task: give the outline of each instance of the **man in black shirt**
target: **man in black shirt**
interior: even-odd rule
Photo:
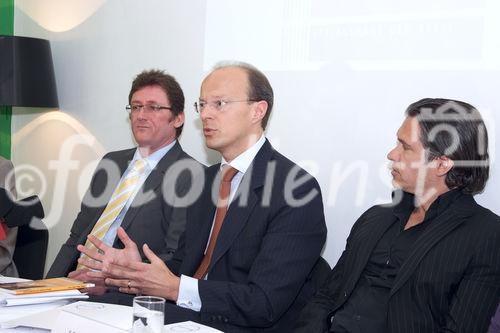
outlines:
[[[406,112],[406,118],[398,132],[398,144],[387,156],[392,163],[393,183],[397,189],[393,194],[393,204],[373,207],[363,214],[354,225],[348,238],[346,248],[325,284],[304,309],[295,326],[297,332],[485,332],[499,300],[500,290],[500,217],[475,203],[472,195],[482,191],[488,178],[489,164],[487,133],[479,112],[467,103],[443,99],[423,99],[409,106]]]

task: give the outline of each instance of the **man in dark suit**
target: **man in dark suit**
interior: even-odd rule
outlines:
[[[166,322],[193,320],[218,328],[226,332],[244,331],[285,332],[291,329],[294,318],[314,292],[311,274],[327,236],[320,189],[316,180],[302,169],[272,148],[263,133],[273,105],[273,91],[266,77],[254,67],[243,63],[219,65],[203,81],[199,100],[195,105],[203,124],[203,131],[207,146],[221,153],[222,162],[207,169],[204,175],[205,180],[201,195],[189,210],[187,227],[179,249],[167,266],[145,246],[144,251],[152,264],[129,263],[124,260],[107,260],[106,256],[81,249],[103,263],[93,267],[111,276],[106,282],[120,287],[120,291],[161,296],[176,303],[168,305],[165,311]],[[98,249],[108,250],[96,241]]]
[[[175,78],[159,70],[143,71],[134,79],[129,96],[128,110],[133,134],[138,148],[107,153],[100,162],[92,178],[90,186],[82,202],[81,209],[71,229],[70,236],[59,252],[48,273],[48,277],[67,276],[84,281],[94,282],[101,287],[88,289],[90,293],[99,294],[105,291],[103,280],[88,275],[89,270],[76,264],[80,254],[77,250],[77,245],[86,243],[88,234],[100,235],[100,239],[111,247],[120,248],[124,246],[117,235],[126,231],[132,240],[141,246],[146,243],[164,260],[170,259],[177,248],[179,239],[185,228],[186,218],[186,208],[169,198],[181,197],[191,186],[191,173],[187,171],[172,173],[173,165],[178,170],[181,163],[190,168],[203,168],[183,151],[177,140],[182,131],[184,120],[184,96],[181,88]],[[142,163],[142,169],[136,173],[134,166],[138,162]],[[136,260],[146,259],[142,251],[137,253]],[[115,301],[111,297],[106,301]]]
[[[467,103],[443,99],[423,99],[409,106],[406,112],[407,116],[397,134],[398,144],[387,156],[392,163],[393,184],[400,189],[394,192],[392,205],[376,206],[364,213],[353,226],[344,251],[325,284],[304,309],[296,324],[295,332],[485,332],[499,300],[500,290],[500,217],[474,202],[473,195],[483,190],[488,178],[489,165],[487,132],[479,112]]]

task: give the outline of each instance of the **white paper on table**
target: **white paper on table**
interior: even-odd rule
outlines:
[[[74,289],[69,290],[55,291],[40,293],[27,294],[21,295],[17,295],[1,292],[0,293],[0,297],[11,298],[21,299],[26,298],[30,298],[51,297],[56,297],[65,296],[80,295],[85,294],[78,291],[80,290]]]
[[[165,325],[163,331],[164,333],[171,332],[187,332],[208,333],[223,333],[222,331],[215,329],[211,327],[200,324],[195,322],[189,321],[184,321],[186,322],[182,322],[171,324]]]
[[[98,303],[79,301],[60,308],[59,310],[71,313],[85,319],[106,325],[121,330],[130,330],[132,326],[133,308],[129,306],[102,303]]]
[[[76,296],[69,296],[51,297],[37,298],[15,299],[11,299],[5,300],[5,304],[1,305],[0,306],[7,307],[25,305],[31,305],[49,303],[56,302],[64,300],[77,300],[88,299],[90,296],[83,294]]]
[[[0,276],[0,283],[12,283],[21,282],[32,281],[28,279],[17,278],[13,277],[9,277],[1,275]]]
[[[89,319],[67,311],[60,311],[58,318],[54,326],[51,331],[53,333],[94,333],[98,332],[115,333],[129,333],[131,330],[125,330],[114,327],[101,322],[94,321]]]
[[[50,331],[48,330],[35,328],[27,327],[18,327],[14,328],[0,329],[0,333],[50,333]]]
[[[42,329],[33,328],[25,327],[18,327],[16,328],[4,329],[0,329],[0,333],[50,333],[50,331]]]
[[[61,300],[66,299],[87,299],[88,297],[86,294],[82,293],[78,290],[65,290],[63,291],[57,291],[42,293],[22,295],[14,295],[0,292],[0,307],[10,306],[14,306],[32,304],[36,304],[52,302]]]
[[[44,306],[52,306],[52,309],[30,314],[5,322],[0,323],[0,328],[10,328],[19,326],[40,328],[41,329],[52,330],[56,328],[62,328],[64,324],[76,324],[75,332],[86,332],[85,325],[92,326],[92,322],[100,324],[104,329],[91,331],[92,333],[101,332],[126,331],[131,328],[132,322],[132,307],[110,304],[86,302],[81,301],[71,304],[67,304],[67,300],[62,304],[57,302],[30,306],[6,307],[2,308],[2,312],[5,309],[18,309],[28,307],[35,309]],[[73,321],[66,323],[59,321],[62,313],[73,315]]]
[[[49,303],[33,305],[26,305],[11,307],[2,307],[0,313],[0,328],[10,328],[20,326],[26,326],[49,329],[53,323],[57,318],[58,308],[69,303],[65,299],[65,301],[61,301]]]

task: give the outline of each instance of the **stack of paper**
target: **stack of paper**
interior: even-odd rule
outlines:
[[[5,293],[0,292],[0,307],[7,306],[13,306],[35,304],[54,302],[67,299],[86,299],[89,297],[87,295],[82,293],[78,290],[69,290],[65,291],[58,291],[42,293],[21,295],[16,295]]]
[[[46,279],[30,281],[14,282],[0,283],[0,292],[17,295],[36,294],[56,291],[67,290],[73,290],[94,287],[94,284],[89,283],[85,283],[80,281],[68,278],[52,278],[50,279]]]
[[[5,281],[5,277],[0,285],[0,307],[7,306],[13,306],[54,302],[67,299],[84,299],[89,297],[82,293],[78,289],[94,286],[91,284],[86,284],[79,281],[65,278],[48,279],[32,281]]]

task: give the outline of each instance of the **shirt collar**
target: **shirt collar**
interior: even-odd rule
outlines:
[[[424,220],[431,219],[436,217],[440,215],[458,198],[462,195],[461,189],[454,189],[440,195],[431,205],[426,213]]]
[[[460,197],[462,193],[460,189],[453,189],[442,194],[433,202],[425,214],[424,221],[431,220],[442,214],[454,201]],[[413,194],[406,192],[402,191],[402,197],[400,201],[393,208],[393,213],[401,219],[405,219],[415,208],[415,198]],[[396,199],[400,196],[393,192],[393,198]]]
[[[259,140],[249,148],[235,158],[229,163],[222,156],[221,167],[228,164],[232,167],[236,169],[240,172],[244,174],[247,170],[254,159],[258,152],[265,143],[265,136],[262,134]]]
[[[136,160],[143,159],[146,161],[147,165],[150,170],[154,169],[159,162],[175,144],[176,144],[177,140],[174,140],[174,141],[151,154],[147,157],[143,158],[139,150],[139,148],[137,148],[134,154],[133,160],[130,162],[132,163],[136,161]]]

